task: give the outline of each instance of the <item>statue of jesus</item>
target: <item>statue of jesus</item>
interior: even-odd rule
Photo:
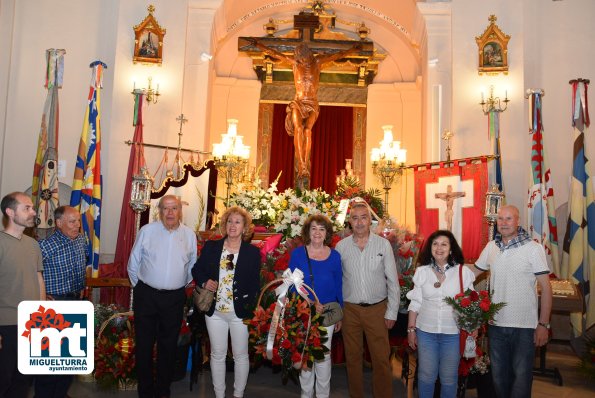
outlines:
[[[446,224],[446,228],[448,231],[452,231],[452,224],[454,212],[453,208],[454,200],[455,199],[467,196],[465,192],[453,192],[452,184],[447,185],[446,193],[436,193],[434,198],[444,200],[446,203],[445,218]]]
[[[285,125],[287,133],[294,138],[294,144],[297,161],[296,168],[298,180],[304,178],[309,179],[310,173],[310,160],[312,128],[317,119],[319,112],[319,105],[317,97],[322,66],[362,49],[362,45],[358,43],[351,48],[347,50],[327,54],[315,55],[305,43],[301,43],[295,48],[293,56],[288,56],[261,43],[255,38],[251,38],[252,44],[265,53],[276,58],[286,61],[292,65],[296,93],[294,98],[287,107]]]

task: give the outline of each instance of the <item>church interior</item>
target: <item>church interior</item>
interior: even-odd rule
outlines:
[[[594,24],[595,4],[592,0],[327,0],[0,0],[0,47],[5,52],[0,63],[0,196],[31,188],[42,113],[48,90],[44,86],[47,70],[46,49],[64,49],[64,66],[59,98],[58,180],[71,189],[89,90],[90,64],[99,60],[105,64],[101,89],[101,163],[102,187],[100,264],[114,263],[133,137],[135,133],[135,93],[143,93],[142,123],[145,165],[157,184],[183,170],[183,162],[203,163],[222,155],[216,151],[223,135],[233,130],[243,137],[244,178],[257,178],[264,189],[278,177],[281,190],[299,183],[293,169],[293,145],[284,128],[285,108],[295,94],[291,65],[259,51],[253,39],[287,54],[304,39],[319,55],[346,50],[360,43],[354,52],[323,67],[318,94],[321,110],[317,123],[337,134],[323,145],[312,139],[310,188],[336,189],[341,170],[355,174],[364,187],[378,189],[393,220],[414,230],[419,227],[414,170],[421,166],[472,158],[488,159],[488,188],[498,180],[507,203],[521,208],[521,226],[528,223],[527,205],[533,146],[531,131],[534,121],[529,93],[539,92],[544,151],[550,170],[548,185],[554,190],[560,252],[569,214],[575,156],[574,96],[572,81],[585,83],[582,104],[588,105],[587,83],[595,76]],[[400,175],[386,187],[377,172],[373,149],[379,146],[388,130],[406,153],[398,161]],[[554,321],[561,361],[576,361],[568,344],[573,336],[567,314]],[[238,182],[219,178],[215,187],[213,207],[224,210],[226,197],[236,189]],[[595,139],[586,123],[583,146],[587,169],[595,150]],[[546,378],[536,396],[547,396],[551,384],[556,396],[566,396],[565,388]],[[579,380],[573,396],[591,396],[595,390]],[[572,365],[565,366],[570,379],[580,379]],[[311,26],[303,15],[317,15],[315,27]],[[494,114],[497,118],[497,147],[493,133]],[[590,270],[595,270],[595,258],[589,259]]]

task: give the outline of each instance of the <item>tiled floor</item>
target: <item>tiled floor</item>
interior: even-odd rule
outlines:
[[[595,397],[595,384],[576,371],[578,360],[568,346],[553,346],[549,349],[546,363],[548,368],[558,367],[563,379],[563,386],[558,386],[557,382],[549,378],[535,377],[533,385],[533,397],[554,398],[590,398]],[[245,394],[245,398],[258,398],[262,397],[279,398],[299,397],[299,386],[290,381],[286,385],[282,384],[280,374],[273,374],[270,368],[261,368],[254,373],[251,372]],[[205,371],[199,377],[198,384],[193,385],[193,391],[190,391],[188,378],[173,384],[172,389],[172,397],[189,398],[214,398],[209,371]],[[126,397],[130,398],[138,396],[136,391],[122,391],[112,392],[98,391],[94,383],[88,383],[77,380],[73,385],[69,393],[72,398],[85,398],[92,397],[101,398]],[[331,382],[331,398],[337,398],[348,397],[347,381],[346,372],[344,366],[334,366]],[[393,360],[393,384],[395,397],[417,397],[416,393],[412,391],[410,382],[408,390],[400,379],[401,369],[401,364],[399,360]],[[367,367],[364,371],[368,396],[372,397],[370,384],[371,376],[371,370]],[[228,398],[232,396],[233,373],[227,373]],[[477,390],[467,390],[466,398],[477,398]]]

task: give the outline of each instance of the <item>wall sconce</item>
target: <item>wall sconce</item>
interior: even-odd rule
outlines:
[[[490,96],[484,101],[484,94],[482,90],[481,97],[481,102],[479,103],[482,107],[483,113],[487,115],[492,112],[499,112],[497,113],[504,112],[507,108],[508,102],[511,102],[507,97],[507,90],[505,90],[505,99],[501,101],[499,97],[494,97],[493,93],[494,89],[494,85],[490,85]],[[500,106],[502,101],[504,103],[504,107]]]
[[[226,207],[229,207],[229,203],[231,188],[234,182],[239,180],[244,172],[250,153],[250,147],[243,144],[243,136],[237,135],[237,131],[238,119],[228,119],[228,129],[226,134],[222,134],[222,141],[219,143],[214,143],[212,152],[216,168],[220,171],[224,178],[227,186],[226,197]]]
[[[132,94],[138,94],[139,90],[144,94],[148,105],[152,103],[155,104],[158,102],[158,98],[161,94],[159,92],[159,84],[156,85],[156,89],[152,89],[152,78],[150,75],[148,78],[148,88],[136,89],[136,82],[133,83],[133,89]]]
[[[401,149],[399,141],[393,141],[392,125],[381,126],[384,131],[384,137],[378,148],[372,148],[371,157],[373,173],[381,180],[385,194],[385,209],[384,213],[385,225],[390,225],[390,218],[388,212],[388,194],[394,181],[402,175],[406,160],[406,149]]]

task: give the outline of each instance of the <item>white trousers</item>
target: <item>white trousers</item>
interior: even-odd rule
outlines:
[[[205,316],[206,323],[211,347],[210,362],[212,380],[215,394],[217,398],[225,398],[226,359],[228,348],[228,336],[231,334],[232,351],[234,360],[234,397],[243,397],[244,392],[247,382],[249,371],[248,338],[249,336],[247,326],[235,314],[235,312],[223,313],[216,310],[211,317]]]
[[[330,393],[330,383],[332,368],[332,364],[330,352],[333,333],[334,329],[334,325],[326,327],[328,340],[324,344],[329,350],[322,361],[314,361],[312,369],[308,370],[301,370],[299,378],[301,387],[301,398],[314,398],[314,384],[316,385],[315,389],[317,398],[328,398]]]

